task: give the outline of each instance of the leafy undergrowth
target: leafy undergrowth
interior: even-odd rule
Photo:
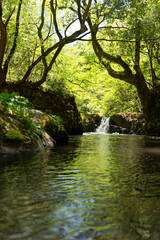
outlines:
[[[44,130],[42,125],[41,122],[38,121],[34,119],[33,120],[32,113],[33,115],[32,111],[34,108],[33,104],[23,97],[14,92],[14,93],[9,94],[7,93],[1,93],[0,96],[0,107],[1,111],[4,111],[12,115],[17,118],[25,125],[27,129],[31,130],[39,134],[41,134]]]

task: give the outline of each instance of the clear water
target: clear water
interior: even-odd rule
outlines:
[[[41,240],[45,239],[60,240],[95,240],[156,240],[160,240],[160,140],[156,139],[148,139],[142,136],[112,135],[88,135],[71,137],[68,145],[60,147],[42,154],[32,155],[0,156],[0,239],[32,240]]]

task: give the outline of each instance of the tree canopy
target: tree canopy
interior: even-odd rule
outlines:
[[[18,76],[19,79],[23,84],[29,81],[34,83],[34,85],[39,86],[45,82],[48,74],[54,64],[59,54],[65,45],[74,42],[77,37],[81,38],[81,35],[87,30],[86,23],[86,19],[91,4],[91,0],[89,0],[87,4],[83,5],[80,1],[53,1],[43,0],[42,3],[35,1],[28,1],[27,4],[22,0],[14,2],[14,4],[10,2],[6,3],[1,0],[0,3],[0,77],[0,86],[2,87],[6,83],[8,76],[8,68],[10,64],[10,75],[11,80],[14,79],[14,75]],[[79,29],[75,29],[71,28],[75,21],[79,22]],[[73,5],[79,14],[75,14],[71,9]],[[17,75],[16,70],[19,70]]]

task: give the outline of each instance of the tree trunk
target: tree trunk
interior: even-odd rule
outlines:
[[[158,91],[156,92],[150,92],[150,93],[146,99],[146,101],[143,105],[143,111],[145,119],[145,126],[146,134],[149,135],[160,136],[160,92]]]
[[[145,120],[145,133],[148,135],[155,135],[160,136],[160,89],[156,88],[158,89],[150,90],[147,86],[146,81],[143,75],[139,66],[135,66],[135,67],[137,82],[136,86],[138,94],[139,97],[143,108],[143,112]]]
[[[1,67],[0,69],[0,89],[1,89],[5,86],[6,82],[6,76]]]
[[[6,41],[6,27],[1,18],[0,20],[0,88],[2,87],[6,79],[6,76],[2,68],[4,55],[5,51]]]

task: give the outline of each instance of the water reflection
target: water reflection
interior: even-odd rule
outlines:
[[[29,155],[8,157],[2,156],[0,164],[0,239],[34,239],[53,239],[58,240],[62,239],[67,240],[78,239],[85,240],[96,239],[100,240],[104,239],[143,240],[156,240],[160,239],[160,170],[160,156],[147,151],[148,147],[157,147],[159,144],[159,139],[149,139],[142,136],[112,135],[88,135],[71,137],[70,142],[67,146],[57,148],[50,152],[33,156]]]

